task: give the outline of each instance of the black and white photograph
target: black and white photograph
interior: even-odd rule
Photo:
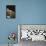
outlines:
[[[19,36],[18,34],[20,45],[21,46],[32,46],[30,45],[34,46],[35,45],[33,44],[38,45],[40,46],[40,42],[42,46],[44,42],[45,44],[46,42],[46,25],[37,25],[25,24],[21,24],[19,25],[18,26],[18,30]]]

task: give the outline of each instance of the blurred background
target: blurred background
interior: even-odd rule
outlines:
[[[7,0],[0,0],[0,44],[7,44],[8,43],[8,39],[7,39],[9,32],[16,32],[16,33],[18,36],[17,32],[18,34],[17,25],[20,24],[46,24],[46,0],[9,0],[11,1]],[[16,5],[16,18],[14,19],[6,19],[6,5],[10,5],[11,4],[12,5]],[[18,39],[17,41],[18,37],[16,40],[16,43],[18,43]],[[44,44],[44,43],[43,42],[43,44]]]

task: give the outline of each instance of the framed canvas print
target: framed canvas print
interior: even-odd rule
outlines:
[[[20,42],[21,40],[25,40],[38,41],[46,41],[46,25],[38,25],[34,24],[36,25],[31,24],[33,25],[29,24],[22,24],[18,25],[18,32],[19,30],[18,34],[20,31],[20,36],[19,34],[20,38],[19,36]]]
[[[16,18],[16,5],[6,5],[6,18],[8,19],[12,19]]]

